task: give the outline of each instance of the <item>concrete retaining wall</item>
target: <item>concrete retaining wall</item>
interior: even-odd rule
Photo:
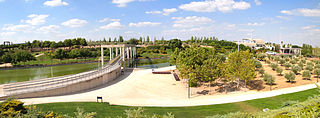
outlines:
[[[106,84],[111,81],[115,80],[117,77],[121,75],[121,66],[118,66],[120,67],[108,73],[103,75],[96,78],[85,81],[80,82],[63,87],[54,89],[41,91],[26,93],[10,96],[5,96],[0,98],[1,100],[6,99],[10,97],[13,98],[27,98],[42,97],[53,96],[70,94],[86,90],[90,89]]]

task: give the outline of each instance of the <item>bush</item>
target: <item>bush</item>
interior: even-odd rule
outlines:
[[[293,66],[291,70],[297,75],[302,69],[300,68],[302,67],[297,66]]]
[[[297,101],[287,101],[283,103],[282,104],[281,108],[291,106],[300,102]]]
[[[274,70],[279,66],[275,63],[271,63],[271,65],[270,65],[272,69],[273,70]]]
[[[320,69],[320,64],[316,64],[314,68],[316,69],[316,68]]]
[[[294,81],[295,79],[295,73],[291,72],[285,74],[285,78],[290,82]]]
[[[308,65],[314,66],[313,62],[307,62],[307,66]]]
[[[148,113],[144,112],[144,108],[143,110],[140,106],[138,109],[125,110],[125,112],[126,118],[174,118],[174,115],[172,113],[168,113],[165,115],[157,115],[159,114],[149,115]],[[123,118],[120,116],[116,117],[119,118]]]
[[[281,77],[283,70],[281,67],[280,68],[279,66],[276,70],[277,74],[278,72]]]
[[[281,67],[286,61],[283,59],[282,58],[279,62],[280,65],[281,63]]]
[[[264,79],[263,80],[267,83],[265,84],[269,84],[269,85],[274,83],[275,82],[275,78],[270,74],[265,74]]]
[[[298,65],[300,67],[303,69],[304,65],[302,62],[299,62]]]
[[[305,69],[311,71],[313,71],[313,66],[311,65],[307,65]]]
[[[301,62],[304,64],[306,64],[306,59],[304,58],[300,60],[302,61]]]
[[[262,65],[260,61],[255,60],[255,66],[257,69],[262,68]]]
[[[259,74],[262,74],[260,75],[264,76],[265,70],[261,68],[260,70],[259,68]]]
[[[292,66],[291,64],[287,62],[287,63],[284,64],[285,68],[288,69]]]
[[[296,60],[291,60],[290,63],[292,64],[296,64],[297,63]]]
[[[302,77],[303,77],[309,80],[311,77],[311,72],[309,70],[305,70],[303,73]]]
[[[0,116],[3,117],[14,117],[20,114],[26,114],[27,112],[27,108],[25,108],[24,103],[20,101],[13,99],[9,99],[5,101],[0,104],[1,105],[0,108]]]

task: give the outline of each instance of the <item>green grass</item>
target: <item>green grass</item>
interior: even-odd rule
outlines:
[[[152,114],[156,113],[157,114],[164,114],[168,112],[172,112],[177,118],[195,118],[193,117],[202,118],[207,116],[211,116],[217,114],[223,114],[240,111],[245,112],[254,112],[258,110],[260,111],[265,108],[274,109],[281,107],[282,103],[286,101],[305,101],[307,98],[316,94],[319,94],[317,89],[311,89],[303,91],[294,93],[281,95],[273,97],[258,99],[234,103],[221,104],[213,105],[200,106],[188,107],[143,107],[147,113]],[[72,102],[70,103],[58,103],[40,104],[36,106],[44,111],[52,111],[65,114],[73,115],[77,107],[83,108],[87,112],[97,112],[98,118],[124,116],[124,110],[129,109],[138,108],[136,107],[122,106],[114,105],[110,105],[106,103],[84,102]]]

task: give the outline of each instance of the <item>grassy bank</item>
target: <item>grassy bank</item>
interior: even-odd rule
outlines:
[[[253,112],[260,111],[265,108],[274,109],[281,107],[283,102],[290,101],[305,101],[309,97],[320,93],[318,93],[317,89],[311,89],[303,91],[294,93],[281,95],[273,97],[258,99],[240,102],[224,104],[212,105],[201,106],[189,107],[143,107],[147,113],[153,114],[154,113],[160,114],[164,114],[168,112],[172,112],[177,118],[195,118],[193,117],[202,118],[207,116],[211,116],[217,114],[224,114],[232,112],[242,111],[249,112]],[[75,112],[77,107],[83,108],[87,112],[96,112],[99,118],[109,117],[124,116],[124,110],[136,108],[136,107],[121,106],[115,105],[110,105],[106,103],[84,102],[75,102],[73,103],[60,103],[40,104],[36,106],[44,111],[53,111],[71,115]]]

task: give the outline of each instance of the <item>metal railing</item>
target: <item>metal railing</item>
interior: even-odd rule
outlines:
[[[23,82],[18,82],[14,83],[4,84],[3,88],[3,92],[5,96],[15,95],[27,93],[36,92],[40,91],[51,90],[68,86],[77,83],[89,80],[94,79],[103,75],[111,72],[120,67],[121,69],[121,62],[122,56],[119,56],[110,61],[102,67],[90,71],[79,73],[80,74],[69,75],[57,77],[34,80]]]

